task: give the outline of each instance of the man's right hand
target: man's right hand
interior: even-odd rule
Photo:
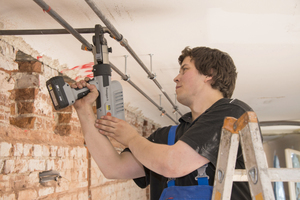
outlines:
[[[80,99],[76,100],[74,104],[73,105],[76,110],[83,109],[86,107],[84,106],[92,106],[94,102],[97,98],[99,94],[99,93],[95,85],[92,85],[88,83],[89,79],[87,76],[85,79],[72,84],[71,85],[72,88],[77,88],[82,89],[83,87],[87,87],[90,91],[86,96]]]

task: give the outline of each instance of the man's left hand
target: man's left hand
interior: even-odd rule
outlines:
[[[125,121],[111,116],[105,115],[107,116],[102,116],[101,118],[96,120],[95,125],[95,127],[99,129],[99,133],[111,137],[115,139],[122,144],[127,147],[130,141],[139,135],[136,129],[129,124]]]

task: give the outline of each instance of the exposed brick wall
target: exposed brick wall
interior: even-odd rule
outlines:
[[[106,180],[90,155],[84,145],[84,141],[77,115],[74,109],[70,106],[57,112],[53,107],[45,85],[46,80],[59,74],[55,69],[34,59],[16,61],[16,55],[18,50],[10,40],[0,39],[0,156],[0,200],[20,200],[39,199],[72,200],[98,199],[102,200],[127,199],[144,200],[149,199],[149,188],[143,190],[138,188],[132,180]],[[136,128],[141,135],[147,136],[159,126],[142,117],[139,113],[126,110],[125,116],[127,121]],[[39,183],[39,173],[48,170],[56,170],[62,178],[44,183]],[[116,149],[120,152],[124,147],[116,141],[111,140]]]

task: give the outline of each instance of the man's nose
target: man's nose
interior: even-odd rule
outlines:
[[[179,80],[179,73],[173,80],[174,82],[178,82]]]

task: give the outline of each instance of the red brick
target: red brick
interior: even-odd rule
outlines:
[[[5,200],[15,200],[16,199],[15,194],[10,192],[10,193],[3,194],[1,197]]]
[[[60,200],[78,200],[77,195],[78,194],[64,194],[62,195],[61,195],[57,198]]]
[[[46,196],[50,194],[54,193],[55,189],[54,187],[43,187],[39,189],[39,196]]]
[[[0,108],[0,120],[5,120],[6,119],[6,115],[7,115],[4,110],[5,109]]]
[[[15,160],[13,160],[9,159],[11,160],[6,160],[4,164],[3,171],[4,174],[8,174],[16,172],[15,171]]]
[[[71,115],[73,114],[69,113],[60,113],[57,115],[59,115],[58,119],[58,123],[69,123],[71,119]]]
[[[41,94],[41,99],[49,104],[52,104],[52,101],[49,94]]]
[[[59,126],[56,126],[54,131],[57,135],[58,134],[62,136],[65,136],[70,135],[71,131],[71,126],[69,125],[58,125]]]
[[[14,100],[18,101],[23,100],[33,100],[35,99],[37,94],[38,94],[39,90],[38,88],[25,88],[23,89],[15,89],[11,91],[11,99]]]
[[[81,127],[79,127],[72,125],[72,132],[75,134],[79,134],[77,135],[83,136]]]
[[[44,122],[46,130],[53,130],[53,127],[55,123],[53,119],[49,119],[51,120],[44,120]]]
[[[27,88],[34,87],[38,87],[39,85],[39,75],[37,74],[31,74],[20,72],[21,73],[16,73],[15,78],[16,79],[15,81],[14,88],[16,89]]]
[[[26,178],[25,175],[18,175],[20,176],[15,176],[14,181],[14,187],[15,189],[19,189],[26,188],[26,180],[25,182]]]
[[[68,106],[68,107],[58,110],[55,110],[53,106],[53,112],[72,112],[72,106]]]
[[[19,71],[22,72],[33,72],[42,73],[42,63],[38,61],[20,61],[19,63],[18,61],[19,67]]]
[[[23,173],[28,171],[28,160],[24,159],[16,159],[15,164],[15,171],[18,173]]]
[[[8,106],[9,99],[8,95],[1,93],[0,94],[0,105],[7,106]]]
[[[34,102],[17,102],[18,115],[19,114],[26,114],[33,113],[35,109],[34,108]]]
[[[18,200],[22,200],[35,199],[37,198],[37,194],[36,190],[32,189],[29,189],[25,190],[19,191],[19,195]]]
[[[2,191],[6,191],[10,189],[12,187],[11,185],[13,182],[14,181],[10,179],[13,177],[2,174],[0,174],[0,187]]]
[[[12,152],[12,144],[4,141],[2,142],[0,142],[0,154],[1,158],[3,156],[10,156]]]
[[[45,129],[45,124],[42,118],[37,118],[35,122],[35,128],[39,130],[41,130]]]
[[[18,117],[16,118],[10,117],[10,124],[11,124],[20,128],[31,129],[35,128],[34,127],[34,123],[36,119],[36,117]]]
[[[15,109],[16,104],[15,103],[11,103],[10,109],[10,113],[11,115],[15,115],[16,113],[16,107]]]

